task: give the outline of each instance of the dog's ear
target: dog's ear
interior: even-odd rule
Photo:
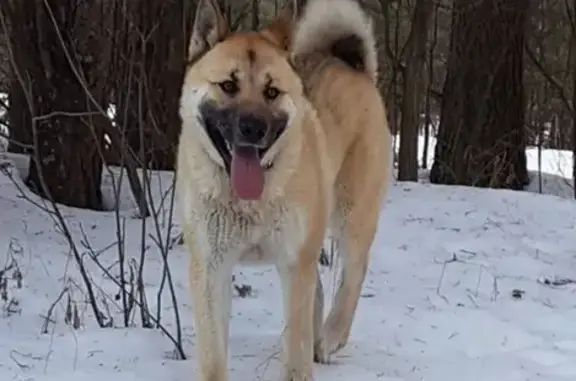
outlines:
[[[283,19],[292,23],[296,23],[301,16],[305,7],[307,6],[308,0],[287,0],[284,4],[279,13],[278,17]]]
[[[220,41],[224,40],[229,33],[229,26],[216,0],[199,0],[196,11],[194,23],[188,51],[188,61],[192,63],[201,57],[205,52],[209,50]]]
[[[279,12],[272,22],[263,32],[264,35],[274,43],[287,51],[289,49],[296,24],[301,15],[303,10],[307,3],[307,0],[286,0]]]

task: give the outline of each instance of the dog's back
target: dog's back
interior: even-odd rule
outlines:
[[[301,77],[308,97],[317,110],[325,131],[333,167],[338,171],[344,163],[345,158],[352,146],[367,143],[369,150],[365,155],[380,168],[391,168],[391,138],[386,117],[386,111],[377,87],[378,65],[377,54],[371,21],[355,0],[297,0],[301,7],[296,11],[294,7],[279,17],[265,33],[271,33],[277,41],[281,41],[291,53],[293,65]]]
[[[328,356],[346,344],[369,261],[369,252],[376,233],[382,203],[387,191],[391,177],[392,159],[391,135],[388,128],[385,106],[376,85],[378,68],[377,55],[371,21],[355,0],[318,0],[294,1],[293,8],[280,17],[264,34],[272,35],[274,40],[285,44],[291,55],[292,64],[301,77],[306,91],[306,95],[318,113],[325,134],[336,194],[336,206],[332,219],[332,233],[343,261],[343,284],[338,289],[334,305],[328,317],[315,352],[317,361],[325,362]]]
[[[367,149],[379,151],[371,153],[365,157],[380,162],[378,166],[386,165],[386,154],[389,149],[389,135],[384,106],[376,87],[378,66],[375,42],[370,19],[366,17],[358,4],[351,0],[310,0],[302,13],[302,18],[296,26],[292,43],[292,53],[296,67],[302,77],[310,99],[317,109],[325,130],[331,159],[335,168],[340,168],[349,150],[359,141],[367,139]]]

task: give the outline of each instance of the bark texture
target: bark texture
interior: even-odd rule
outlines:
[[[426,77],[425,72],[428,35],[432,18],[434,0],[418,0],[415,7],[411,29],[407,43],[407,52],[402,101],[402,117],[400,129],[401,137],[399,150],[398,181],[418,181],[418,134],[422,119],[423,103],[426,91]]]
[[[188,44],[196,3],[195,1],[173,0],[144,0],[135,2],[126,2],[127,6],[115,5],[114,28],[118,30],[114,60],[114,64],[118,69],[115,85],[114,95],[116,107],[116,120],[118,125],[126,135],[129,146],[134,150],[141,161],[140,165],[151,169],[170,170],[174,168],[175,155],[181,122],[179,115],[179,100],[185,67]]]
[[[62,204],[81,208],[102,209],[101,179],[102,169],[102,159],[98,150],[102,139],[102,125],[104,118],[95,115],[93,104],[87,97],[87,90],[99,101],[104,104],[104,88],[94,85],[99,69],[96,57],[98,45],[97,31],[91,28],[97,24],[95,15],[96,1],[50,0],[21,0],[2,2],[0,10],[10,24],[9,42],[13,48],[13,63],[11,70],[15,76],[11,83],[10,115],[11,129],[24,140],[30,139],[33,145],[27,184],[31,189],[41,196]]]
[[[432,183],[452,184],[499,188],[522,189],[529,181],[527,170],[525,149],[526,145],[524,120],[523,57],[526,19],[530,1],[523,0],[454,0],[450,53],[441,106],[441,116],[434,162],[429,176]]]

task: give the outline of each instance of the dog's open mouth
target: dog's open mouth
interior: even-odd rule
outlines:
[[[228,141],[216,127],[210,125],[209,121],[205,121],[206,129],[208,135],[212,143],[222,158],[226,167],[227,172],[230,173],[230,167],[234,148],[232,143]],[[268,151],[270,147],[259,147],[255,150],[257,154],[260,159],[263,158]],[[272,163],[265,163],[264,169],[268,169],[272,167]]]
[[[209,121],[205,121],[205,125],[207,133],[214,146],[220,155],[224,163],[226,171],[230,177],[232,187],[236,195],[240,198],[246,200],[259,200],[263,193],[265,177],[264,172],[272,167],[272,163],[262,166],[261,160],[264,156],[270,147],[258,147],[251,145],[240,145],[232,143],[228,140],[216,126],[211,125]]]

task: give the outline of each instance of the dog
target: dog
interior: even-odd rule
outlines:
[[[369,252],[376,233],[381,207],[386,197],[391,175],[392,150],[385,106],[377,87],[377,53],[370,18],[354,0],[324,0],[294,1],[267,27],[260,31],[231,33],[216,0],[199,0],[194,23],[180,101],[181,130],[177,154],[176,186],[182,219],[184,242],[190,253],[189,270],[200,381],[228,381],[227,363],[229,327],[231,312],[231,278],[235,265],[275,264],[280,279],[286,328],[283,334],[284,381],[308,381],[313,379],[313,362],[327,363],[331,355],[347,344],[369,261]],[[324,295],[317,267],[327,231],[332,233],[343,265],[341,279],[331,311],[323,322]]]

